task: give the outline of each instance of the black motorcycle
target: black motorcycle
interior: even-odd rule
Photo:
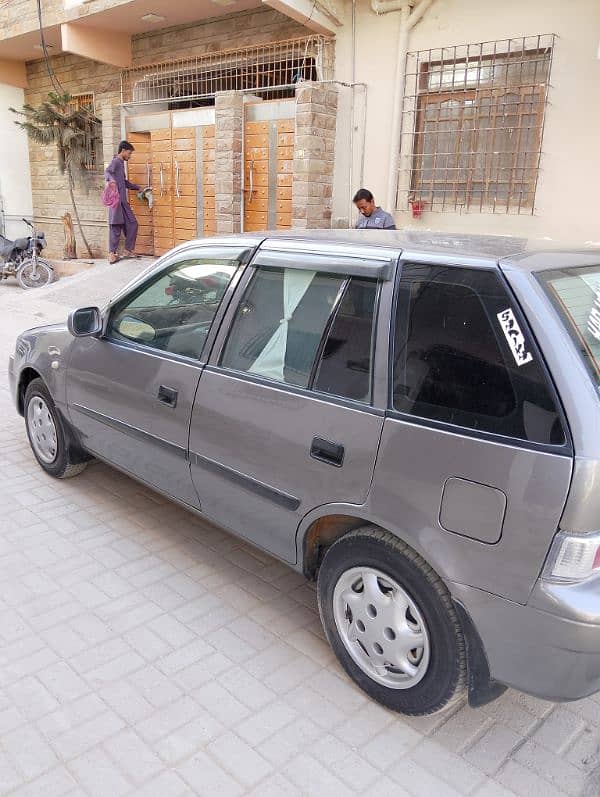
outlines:
[[[40,253],[46,246],[45,234],[36,232],[33,224],[24,218],[23,220],[31,229],[31,235],[11,241],[0,234],[0,280],[15,276],[20,286],[24,289],[42,287],[51,283],[54,278],[54,269],[49,262],[39,257]]]

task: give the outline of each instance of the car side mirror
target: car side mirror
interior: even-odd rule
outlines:
[[[68,328],[70,333],[75,337],[96,336],[102,331],[102,319],[100,311],[98,307],[85,307],[72,310],[68,317]]]

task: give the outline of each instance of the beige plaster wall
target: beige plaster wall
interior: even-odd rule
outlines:
[[[503,0],[502,4],[494,0],[434,0],[433,5],[411,34],[409,49],[415,50],[548,33],[557,33],[535,214],[515,216],[469,213],[425,213],[418,222],[407,213],[396,213],[398,225],[418,228],[548,237],[583,241],[600,239],[600,61],[597,56],[600,37],[600,2],[596,0]],[[371,10],[368,2],[357,2],[355,80],[368,83],[368,117],[366,135],[364,182],[385,205],[390,161],[392,106],[400,14],[393,13],[378,17]],[[345,9],[347,23],[338,37],[336,56],[337,79],[347,81],[352,77],[350,6],[347,2]],[[334,216],[341,215],[348,204],[347,174],[337,168],[336,175]],[[355,146],[355,161],[361,158]]]

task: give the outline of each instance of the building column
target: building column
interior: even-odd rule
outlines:
[[[295,132],[292,195],[292,226],[296,228],[331,228],[334,162],[338,96],[338,86],[315,83],[303,83],[296,88],[296,128]]]
[[[233,91],[216,93],[215,103],[215,210],[217,234],[226,234],[241,232],[241,218],[242,154],[242,136],[244,105],[242,93]]]
[[[113,100],[107,100],[103,101],[99,109],[97,107],[96,112],[101,121],[102,129],[102,157],[104,166],[108,165],[117,153],[118,145],[121,139],[121,121],[120,110],[116,96]]]

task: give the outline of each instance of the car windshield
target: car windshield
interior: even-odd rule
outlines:
[[[600,383],[600,265],[588,267],[560,269],[541,273],[538,277],[564,321],[571,336],[574,340],[592,373],[597,384]]]

